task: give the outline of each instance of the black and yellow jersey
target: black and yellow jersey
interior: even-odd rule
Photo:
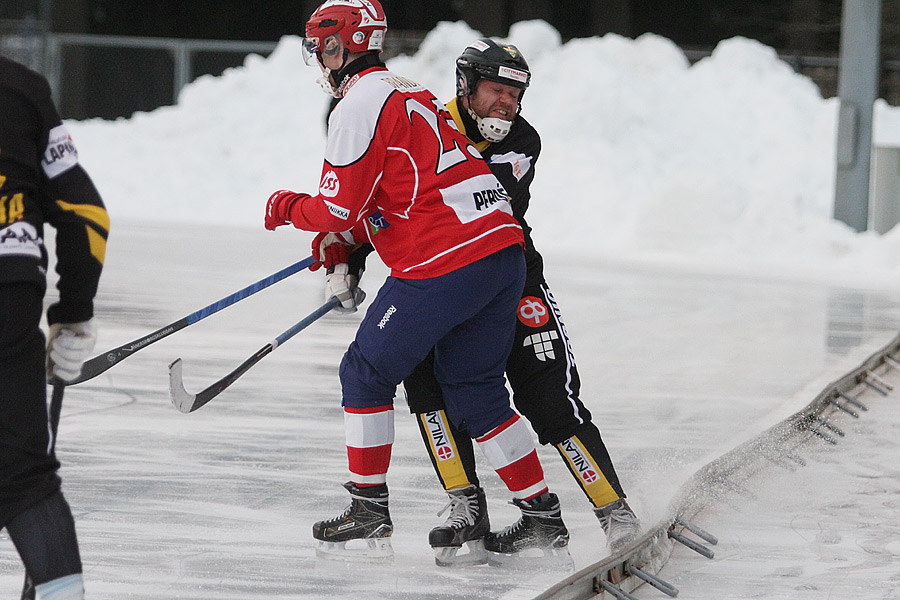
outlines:
[[[500,142],[492,143],[485,140],[478,131],[476,123],[465,110],[461,110],[457,97],[446,105],[461,133],[467,137],[479,151],[494,175],[501,183],[509,196],[514,216],[523,229],[526,244],[525,255],[527,268],[526,285],[536,285],[544,282],[543,271],[543,259],[536,249],[531,237],[531,228],[524,217],[531,199],[530,186],[534,178],[535,166],[541,151],[541,142],[538,131],[520,115],[517,115],[507,136]]]
[[[56,231],[56,265],[60,300],[48,310],[48,323],[84,321],[93,316],[93,302],[104,260],[109,226],[109,217],[97,189],[78,161],[77,151],[52,101],[50,87],[43,76],[11,60],[0,57],[0,283],[29,281],[45,288],[48,259],[44,243],[44,225],[49,223]]]

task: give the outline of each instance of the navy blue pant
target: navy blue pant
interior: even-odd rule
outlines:
[[[430,279],[404,279],[389,277],[378,293],[343,359],[340,370],[344,407],[367,408],[392,405],[397,386],[435,348],[434,372],[443,392],[448,416],[458,428],[473,437],[479,437],[514,416],[505,385],[504,372],[515,334],[515,312],[524,285],[525,269],[524,256],[520,246],[511,246],[450,273]]]

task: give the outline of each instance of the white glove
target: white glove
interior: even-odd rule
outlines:
[[[65,382],[72,381],[80,375],[82,365],[94,348],[96,341],[96,326],[93,318],[87,321],[76,323],[57,323],[50,326],[48,339],[47,356],[47,372],[50,377],[54,376]]]
[[[335,308],[338,312],[347,313],[351,313],[356,312],[357,306],[363,302],[366,296],[365,292],[358,287],[358,278],[354,275],[349,273],[349,267],[347,263],[341,263],[334,266],[326,276],[325,291],[325,297],[328,301],[331,297],[336,296],[341,302],[341,306]]]

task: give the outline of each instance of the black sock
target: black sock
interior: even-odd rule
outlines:
[[[10,521],[6,528],[25,566],[26,571],[35,586],[66,576],[82,572],[82,565],[71,511],[61,492],[57,492],[25,510]]]

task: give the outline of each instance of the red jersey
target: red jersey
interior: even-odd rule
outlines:
[[[354,77],[345,89],[344,96],[331,115],[324,165],[318,194],[297,203],[291,211],[292,223],[301,230],[342,232],[352,230],[356,242],[370,241],[395,277],[416,279],[434,277],[448,273],[511,245],[524,243],[522,230],[512,213],[507,193],[485,163],[476,148],[457,129],[444,105],[426,87],[376,66]]]

